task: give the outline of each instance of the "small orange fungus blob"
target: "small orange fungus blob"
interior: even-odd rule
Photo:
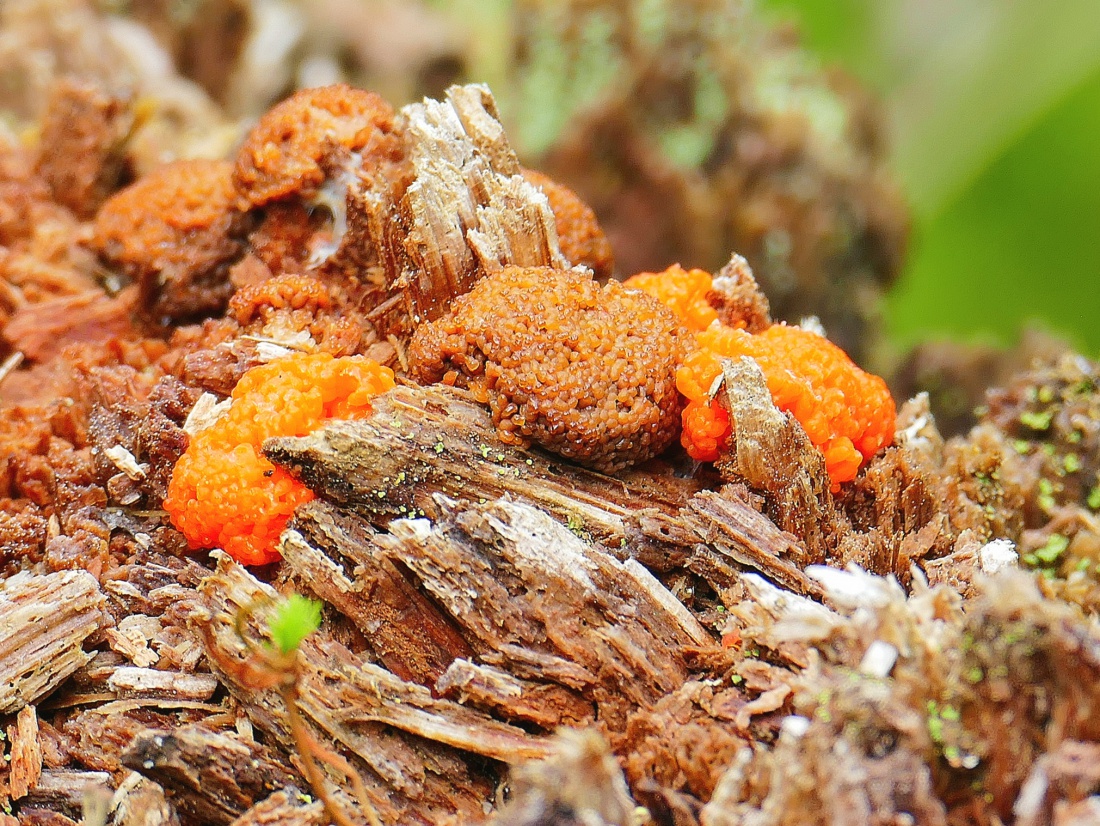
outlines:
[[[678,264],[674,264],[659,273],[644,272],[634,275],[623,282],[625,287],[645,292],[672,309],[682,323],[692,331],[703,331],[719,318],[717,311],[708,301],[708,293],[712,290],[713,279],[710,273],[699,269],[686,270]]]
[[[758,363],[765,376],[773,401],[779,409],[789,412],[800,422],[811,442],[823,452],[834,493],[842,483],[854,479],[862,463],[894,438],[896,406],[883,379],[860,370],[840,348],[816,333],[797,327],[777,324],[755,335],[717,323],[696,335],[696,347],[676,373],[677,388],[690,401],[682,415],[682,443],[693,458],[702,461],[715,461],[731,431],[728,415],[718,403],[709,398],[710,389],[721,372],[721,360],[749,356]]]
[[[371,414],[371,398],[395,386],[392,370],[362,356],[335,358],[327,353],[290,355],[246,372],[233,390],[229,410],[213,424],[195,435],[174,468],[164,507],[193,549],[221,547],[243,565],[260,565],[280,559],[277,547],[279,536],[296,507],[315,498],[312,491],[262,454],[262,444],[267,438],[306,435],[330,419],[365,418]]]

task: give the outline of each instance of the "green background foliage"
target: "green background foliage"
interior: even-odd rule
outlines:
[[[1094,0],[895,0],[761,0],[769,13],[800,25],[806,45],[824,61],[850,70],[880,95],[888,114],[893,142],[893,164],[914,212],[914,235],[905,272],[892,293],[888,309],[889,330],[899,345],[942,334],[961,340],[990,339],[1011,343],[1024,323],[1035,322],[1066,335],[1092,355],[1100,353],[1100,14]]]

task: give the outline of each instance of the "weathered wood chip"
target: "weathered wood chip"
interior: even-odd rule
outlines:
[[[0,583],[0,713],[14,712],[46,695],[92,657],[83,650],[83,641],[103,625],[105,599],[95,578],[85,571],[63,571],[45,575],[17,574]]]
[[[27,806],[40,806],[77,817],[82,816],[86,799],[104,798],[110,799],[113,788],[111,774],[103,771],[87,771],[59,769],[43,771],[35,788],[29,791],[23,800]]]
[[[174,806],[187,822],[228,823],[274,791],[291,785],[302,786],[305,782],[290,770],[282,756],[262,744],[231,734],[214,732],[200,725],[191,725],[172,731],[146,731],[137,735],[122,757],[123,764],[160,784],[167,791]]]
[[[211,674],[189,674],[157,670],[132,666],[116,668],[107,681],[107,686],[121,697],[152,698],[205,701],[212,697],[218,686],[217,679]]]
[[[628,474],[616,479],[578,467],[535,450],[522,450],[498,440],[487,409],[466,392],[440,385],[424,387],[400,386],[374,400],[374,416],[353,422],[333,422],[305,437],[269,439],[264,446],[267,457],[286,467],[331,502],[353,510],[380,525],[399,517],[438,516],[435,494],[473,502],[492,501],[505,496],[549,512],[575,532],[606,544],[609,548],[650,544],[666,553],[678,547],[640,530],[639,519],[655,513],[674,515],[703,484],[667,475]]]

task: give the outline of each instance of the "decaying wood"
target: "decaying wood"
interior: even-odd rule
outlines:
[[[721,395],[728,407],[733,428],[733,452],[718,463],[720,473],[734,481],[742,481],[769,494],[769,515],[779,527],[802,539],[804,549],[795,561],[801,567],[824,562],[828,551],[847,526],[834,506],[823,454],[812,445],[801,426],[791,414],[780,411],[773,403],[762,371],[754,360],[742,358],[723,362],[723,384]]]
[[[444,613],[427,596],[406,564],[381,552],[372,545],[377,534],[359,518],[316,501],[302,508],[282,544],[284,559],[309,589],[333,604],[363,631],[380,660],[399,677],[433,687],[440,694],[519,722],[534,722],[549,730],[566,723],[593,719],[596,710],[574,690],[588,684],[587,676],[569,678],[561,685],[526,679],[471,661],[473,650],[460,632],[460,624]],[[690,620],[682,620],[700,643],[709,643],[709,637]],[[624,564],[624,572],[636,573],[633,563]],[[646,582],[645,573],[636,575]],[[666,592],[658,584],[657,593]]]
[[[546,757],[553,751],[548,743],[496,718],[546,727],[595,718],[614,730],[636,707],[653,703],[689,678],[686,651],[714,645],[710,636],[650,573],[633,561],[622,562],[601,547],[581,539],[546,514],[527,505],[506,500],[460,507],[441,497],[434,505],[439,521],[394,519],[388,533],[375,532],[361,517],[318,500],[300,511],[282,539],[285,565],[308,588],[324,586],[324,595],[364,631],[367,641],[385,640],[383,662],[397,662],[408,671],[417,671],[401,653],[427,640],[435,666],[417,672],[429,679],[424,686],[403,679],[321,634],[307,639],[300,650],[299,706],[320,740],[362,767],[385,822],[427,822],[450,812],[481,819],[480,804],[497,777],[469,759],[474,755],[504,762]],[[211,657],[224,681],[258,727],[289,745],[281,702],[273,691],[248,686],[226,662],[248,653],[225,618],[272,592],[239,567],[223,558],[217,574],[202,585],[214,620]],[[404,611],[371,611],[371,605],[404,605]],[[405,624],[412,609],[424,615]]]
[[[742,497],[743,486],[727,485],[719,492],[705,491],[694,496],[683,516],[684,522],[706,546],[698,551],[698,555],[714,553],[739,565],[758,571],[785,588],[798,594],[820,597],[822,593],[820,586],[804,574],[801,568],[807,556],[804,546],[796,537],[778,528],[767,516],[754,510]]]
[[[123,338],[131,328],[130,316],[133,309],[130,292],[114,297],[106,296],[103,291],[90,285],[86,291],[38,302],[25,304],[18,309],[4,328],[4,338],[28,358],[37,361],[45,361],[58,354],[62,347],[77,342],[99,342],[114,337]]]
[[[508,500],[460,506],[441,497],[433,509],[443,515],[434,524],[425,519],[392,521],[389,533],[375,535],[369,543],[347,541],[351,531],[325,533],[308,528],[309,520],[320,513],[330,525],[347,524],[355,518],[322,504],[302,512],[285,538],[287,561],[294,569],[306,557],[298,546],[310,536],[329,557],[340,559],[347,570],[374,571],[388,563],[412,576],[418,589],[431,597],[424,610],[443,611],[475,655],[466,659],[498,668],[518,679],[557,685],[571,693],[557,695],[576,710],[575,691],[599,705],[601,719],[610,724],[634,706],[654,701],[686,680],[685,649],[713,644],[708,634],[682,606],[673,607],[662,585],[635,563],[623,563],[601,547],[582,540],[542,511]],[[496,712],[507,719],[526,720],[529,711],[511,711],[508,697],[501,692]],[[317,577],[306,569],[301,576],[308,582]]]
[[[217,680],[212,674],[187,674],[136,667],[117,667],[107,679],[107,686],[120,697],[159,698],[181,700],[206,701],[212,697],[217,687]]]
[[[506,265],[568,267],[558,248],[555,220],[544,194],[521,177],[519,163],[501,124],[492,95],[484,84],[450,87],[445,101],[428,100],[402,108],[401,117],[409,137],[414,180],[406,192],[404,206],[410,230],[405,246],[414,269],[406,275],[410,318],[429,320],[439,315],[446,305],[440,301],[467,292],[485,272]],[[437,280],[441,274],[452,290],[449,296],[421,289],[419,284]]]
[[[481,756],[497,760],[539,757],[548,752],[540,739],[448,700],[433,698],[429,690],[405,681],[319,633],[305,641],[299,651],[299,707],[314,736],[329,749],[336,750],[358,768],[384,823],[435,823],[452,814],[476,822],[484,817],[482,803],[491,797],[495,779]],[[211,628],[211,657],[216,664],[246,657],[247,651],[227,620],[243,607],[274,598],[274,593],[237,565],[221,559],[218,573],[201,586],[215,620]],[[242,682],[235,670],[218,672],[256,727],[272,735],[287,748],[292,748],[281,701],[273,690],[261,690]]]
[[[17,574],[0,584],[0,714],[13,712],[49,693],[92,657],[82,647],[84,640],[100,628],[104,618],[103,611],[105,600],[94,577],[85,571],[64,571],[46,575]]]
[[[123,756],[123,764],[160,784],[167,792],[172,803],[186,822],[228,823],[274,791],[289,786],[304,786],[304,781],[290,771],[282,758],[262,744],[230,734],[214,732],[202,726],[192,725],[172,731],[146,731],[137,735]]]
[[[441,695],[466,705],[515,720],[534,724],[546,730],[553,730],[564,725],[577,726],[589,723],[595,718],[595,707],[577,693],[563,686],[521,679],[501,669],[456,658],[435,683],[435,690]]]
[[[346,185],[346,235],[336,252],[321,262],[322,273],[349,274],[368,298],[362,303],[368,319],[382,339],[405,339],[419,322],[439,317],[452,299],[468,291],[482,275],[506,265],[569,267],[559,249],[555,219],[544,193],[522,177],[519,162],[507,139],[491,94],[484,85],[453,86],[443,101],[427,100],[404,107],[398,114],[407,154],[407,186],[396,188],[388,175],[347,173],[347,158],[338,155],[328,160],[335,184]]]
[[[503,495],[553,514],[573,532],[597,540],[618,553],[627,552],[659,570],[695,557],[691,567],[723,589],[744,569],[753,569],[803,594],[818,594],[820,589],[799,570],[813,558],[799,539],[779,529],[732,487],[717,493],[700,490],[700,482],[672,477],[628,474],[616,479],[573,466],[535,450],[524,450],[499,442],[486,409],[462,391],[442,386],[401,386],[379,398],[371,419],[330,424],[305,437],[272,439],[264,445],[268,457],[289,468],[322,496],[382,525],[396,517],[424,515],[436,520],[445,516],[438,502],[458,499],[474,502],[494,501]],[[459,646],[424,636],[406,643],[406,649],[437,664],[431,667],[408,662],[413,655],[398,656],[384,639],[379,653],[390,668],[424,682],[461,651]],[[360,589],[360,597],[346,584],[348,577],[330,564],[325,575],[314,575],[309,585],[346,611],[378,615],[389,610],[371,597],[372,604],[355,610],[349,604],[375,592],[375,585]],[[400,604],[392,610],[423,612],[422,598],[391,586],[382,592]],[[348,537],[333,546],[370,542],[370,528],[341,525]],[[400,572],[374,567],[365,576],[400,583]],[[312,529],[322,533],[336,529],[322,518]],[[426,653],[441,647],[454,652],[452,656]]]
[[[536,450],[522,450],[502,443],[496,436],[488,410],[464,391],[439,386],[400,386],[375,400],[375,414],[369,419],[350,422],[333,422],[305,437],[272,439],[265,443],[265,453],[274,461],[289,468],[325,498],[383,524],[390,519],[423,514],[437,518],[435,494],[478,502],[505,497],[531,504],[555,516],[575,530],[616,549],[624,544],[656,546],[654,552],[670,552],[669,544],[643,534],[639,520],[654,512],[674,515],[702,485],[668,475],[656,477],[628,473],[617,479],[571,465]]]
[[[428,686],[442,675],[452,660],[470,655],[471,651],[453,624],[436,610],[410,577],[388,560],[375,561],[365,557],[363,550],[371,544],[376,531],[361,520],[353,519],[314,500],[301,509],[295,523],[299,532],[286,534],[281,551],[311,592],[331,603],[367,635],[375,652],[386,667],[400,678]]]

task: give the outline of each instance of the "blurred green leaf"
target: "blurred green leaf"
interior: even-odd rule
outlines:
[[[893,128],[894,165],[916,215],[916,231],[909,264],[889,304],[890,330],[905,345],[938,332],[968,339],[990,334],[1007,341],[1030,319],[1071,335],[1091,353],[1100,349],[1100,180],[1100,12],[1094,0],[865,0],[765,0],[764,6],[799,15],[809,47],[852,70],[881,93]]]
[[[988,331],[1002,340],[1012,340],[1021,324],[1034,320],[1070,335],[1090,353],[1100,352],[1100,157],[1096,147],[1100,129],[1100,69],[1025,134],[1017,139],[942,212],[920,224],[909,266],[890,303],[891,330],[898,340],[909,345],[930,332],[950,333],[957,337],[973,337],[975,332]]]

